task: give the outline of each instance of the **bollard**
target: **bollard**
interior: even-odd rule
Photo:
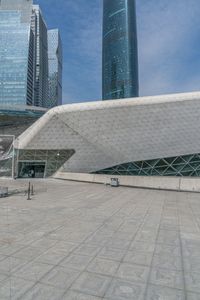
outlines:
[[[31,190],[31,194],[33,197],[34,193],[34,189],[32,184]]]
[[[31,200],[30,196],[31,190],[30,182],[29,181],[28,191],[28,195],[27,200]]]

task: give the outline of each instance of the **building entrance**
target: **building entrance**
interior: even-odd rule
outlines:
[[[30,162],[19,162],[18,169],[18,177],[21,178],[44,178],[45,174],[45,169],[46,163],[44,162],[34,162],[28,161]]]

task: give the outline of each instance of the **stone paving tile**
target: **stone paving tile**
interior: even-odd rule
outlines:
[[[54,246],[50,249],[53,250],[55,250],[63,254],[63,255],[67,255],[72,252],[72,251],[78,247],[78,244],[68,242],[64,241],[61,241],[59,242]]]
[[[160,222],[160,228],[164,230],[171,230],[169,229],[175,230],[177,228],[178,230],[179,226],[179,221],[177,217],[175,215],[175,217],[171,215],[167,216],[166,217],[163,213],[163,216]],[[166,229],[163,228],[166,226]],[[171,227],[168,227],[169,226]]]
[[[105,247],[98,253],[98,257],[102,257],[102,258],[114,260],[119,261],[123,260],[122,259],[125,255],[126,254],[126,250],[117,249],[115,248]]]
[[[4,299],[11,300],[9,299],[16,300],[20,298],[20,297],[32,287],[34,286],[34,282],[28,281],[20,278],[10,277],[4,281],[0,283],[0,299]]]
[[[0,253],[4,255],[10,256],[15,255],[13,254],[19,251],[19,250],[24,248],[26,246],[24,245],[15,243],[7,244],[8,243],[4,244],[1,248],[0,246]]]
[[[160,268],[172,270],[181,271],[183,268],[181,258],[178,256],[174,256],[169,254],[157,255],[158,254],[154,255],[152,265],[155,268]]]
[[[86,243],[92,245],[96,245],[100,247],[100,246],[104,246],[105,244],[109,242],[109,237],[105,235],[99,235],[101,234],[97,235],[96,234],[93,236],[88,238],[85,242]]]
[[[27,247],[26,247],[22,249],[15,253],[14,254],[13,256],[20,259],[25,259],[30,261],[37,258],[38,257],[45,252],[44,250],[39,248],[29,246]]]
[[[8,275],[2,274],[0,272],[0,282],[1,282],[8,278]]]
[[[189,246],[189,248],[194,246],[199,247],[200,245],[200,236],[199,234],[191,233],[181,233],[180,237],[181,237],[182,243],[184,246],[184,247],[188,248]]]
[[[192,233],[199,234],[200,232],[200,230],[197,224],[192,225],[194,226],[180,226],[180,232],[187,233]]]
[[[88,272],[92,272],[101,274],[110,276],[114,276],[119,266],[119,262],[105,259],[100,258],[96,258],[88,265],[87,270]]]
[[[0,262],[0,273],[7,275],[9,275],[22,267],[28,263],[28,261],[23,259],[12,257],[7,257],[7,258],[1,261]]]
[[[111,277],[101,275],[87,272],[84,272],[75,282],[72,286],[72,290],[78,291],[78,292],[87,294],[89,295],[103,297],[110,284],[111,280]]]
[[[170,223],[170,219],[166,221],[163,219],[162,219],[160,223],[160,229],[163,230],[170,230],[179,232],[180,228],[180,226],[178,225],[178,221],[177,219],[177,223]]]
[[[31,244],[32,247],[35,247],[43,250],[47,250],[55,245],[56,245],[57,242],[49,239],[47,238],[43,238],[41,239],[40,239],[32,243]]]
[[[123,218],[117,217],[113,216],[115,217],[111,217],[108,221],[107,219],[106,221],[102,227],[103,230],[105,228],[107,230],[114,230],[114,231],[119,229],[120,227],[121,229],[122,224],[124,224]]]
[[[75,292],[73,291],[68,291],[62,298],[62,300],[97,300],[104,299],[99,297],[98,297],[84,294]]]
[[[41,283],[52,285],[58,288],[61,288],[65,290],[70,287],[70,286],[73,282],[80,274],[80,272],[76,270],[68,268],[60,267],[61,266],[57,266],[51,270],[41,279]]]
[[[39,239],[43,238],[45,236],[45,232],[42,232],[34,228],[29,229],[35,231],[25,234],[21,240],[20,239],[19,243],[25,246],[30,246],[31,244]],[[35,221],[33,220],[32,220],[33,222]]]
[[[120,230],[116,232],[112,235],[112,239],[115,240],[115,239],[120,240],[126,240],[127,242],[132,241],[134,237],[136,232],[137,232],[137,229],[133,230],[131,230],[133,231],[128,233],[126,232],[121,232]]]
[[[167,254],[165,255],[179,256],[180,258],[181,254],[181,249],[179,245],[172,245],[160,244],[156,244],[155,250],[155,254],[158,255],[164,255]]]
[[[63,254],[63,252],[59,252],[59,251],[55,249],[51,249],[49,250],[40,256],[36,259],[37,262],[44,263],[52,265],[58,265],[63,259],[64,261],[64,257],[65,259],[67,255]]]
[[[80,271],[85,269],[88,265],[92,259],[92,257],[90,256],[81,255],[77,254],[72,254],[70,255],[62,261],[61,261],[60,265],[67,268],[71,268],[73,269],[80,270]]]
[[[185,258],[193,256],[196,257],[194,256],[198,257],[199,255],[200,244],[199,246],[193,245],[188,246],[190,245],[187,246],[184,246],[182,250],[183,254],[184,259]]]
[[[0,253],[0,262],[6,259],[8,256],[4,255],[1,255]]]
[[[129,220],[126,221],[121,225],[119,229],[121,233],[122,232],[125,233],[130,233],[134,235],[135,232],[137,232],[139,225],[140,224],[136,221],[127,221]]]
[[[166,269],[157,269],[153,268],[151,271],[150,279],[150,283],[157,285],[165,286],[173,288],[182,289],[184,289],[183,273],[179,271],[170,270]]]
[[[21,268],[17,271],[12,274],[16,277],[25,279],[33,281],[39,281],[46,273],[50,271],[53,267],[52,265],[45,264],[34,261],[30,263]]]
[[[115,248],[119,249],[126,250],[129,248],[130,244],[130,240],[116,238],[112,238],[110,239],[106,242],[106,246],[111,248]]]
[[[178,245],[180,244],[179,233],[177,231],[167,230],[160,230],[158,234],[157,240],[157,244],[158,243],[169,245],[174,245],[172,246]]]
[[[184,268],[186,272],[199,272],[200,274],[200,257],[198,256],[187,256],[189,257],[184,257]],[[200,252],[200,247],[199,250]]]
[[[18,232],[19,231],[14,230],[14,231],[9,230],[9,224],[7,227],[7,230],[4,230],[0,231],[0,241],[4,242],[5,243],[17,243],[23,238],[23,234]]]
[[[69,234],[67,238],[67,239],[69,242],[80,243],[82,242],[91,235],[91,233],[77,232],[74,233],[74,232],[70,234]]]
[[[188,291],[200,293],[200,273],[195,272],[187,273],[186,271],[185,275],[186,289]]]
[[[142,230],[139,232],[137,234],[135,238],[136,241],[144,242],[149,243],[155,243],[157,235],[157,231],[153,231],[149,229],[150,230]]]
[[[85,244],[81,244],[81,246],[80,246],[73,252],[81,255],[87,255],[93,257],[95,256],[100,252],[101,248],[101,247],[96,246],[92,246]]]
[[[4,291],[8,291],[8,278],[12,277],[12,286],[22,286],[22,290],[19,294],[22,299],[57,300],[65,299],[90,300],[107,299],[118,300],[133,299],[158,300],[184,300],[184,290],[188,293],[187,300],[200,300],[200,261],[199,257],[200,249],[200,203],[198,194],[123,188],[114,189],[101,185],[94,185],[48,179],[50,180],[34,180],[34,185],[44,192],[37,191],[32,201],[26,201],[25,197],[21,195],[13,196],[0,202],[0,285],[4,285]],[[7,184],[15,188],[28,184],[26,180],[14,181],[10,180]],[[0,300],[9,299],[5,293],[0,296]],[[36,285],[28,287],[27,282]],[[4,185],[8,181],[0,181]],[[183,273],[185,277],[183,283]]]
[[[130,248],[131,252],[132,250],[137,251],[138,251],[154,253],[155,248],[156,244],[152,243],[154,244],[150,243],[140,242],[134,240],[131,245]]]
[[[150,270],[150,268],[145,266],[136,265],[132,264],[122,263],[119,268],[117,272],[116,276],[124,280],[126,280],[136,282],[147,282],[148,277]]]
[[[160,219],[152,218],[154,219],[149,221],[147,218],[145,222],[144,220],[143,226],[142,224],[139,230],[140,233],[140,231],[144,233],[145,231],[146,233],[150,231],[152,232],[151,238],[153,236],[157,236],[159,228],[159,225]]]
[[[124,259],[124,262],[136,264],[150,266],[152,261],[153,253],[149,252],[136,251],[132,250],[133,251],[128,251]]]
[[[161,286],[149,285],[148,287],[147,294],[145,300],[158,300],[156,299],[163,300],[186,300],[185,295],[183,291],[177,289],[173,289]]]
[[[144,284],[136,283],[119,279],[114,279],[111,284],[105,296],[106,299],[119,300],[144,300],[145,286]]]
[[[63,234],[63,232],[59,232],[55,231],[56,232],[50,232],[52,233],[48,234],[48,238],[51,240],[55,241],[56,242],[63,241],[67,240],[68,234]]]
[[[200,300],[200,292],[199,294],[193,293],[187,293],[187,300]]]
[[[40,284],[42,283],[37,283],[37,284],[24,294],[23,297],[20,298],[20,300],[57,300],[61,300],[64,293],[65,292],[61,289],[58,289],[54,287],[48,285]]]

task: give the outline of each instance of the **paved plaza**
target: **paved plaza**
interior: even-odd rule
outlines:
[[[34,181],[35,193],[31,201],[27,201],[27,197],[22,193],[0,200],[0,300],[16,299],[25,300],[55,300],[59,299],[68,300],[98,300],[102,299],[113,300],[200,300],[200,194],[125,188],[112,188],[108,186],[52,180]],[[23,189],[29,183],[26,181],[6,181],[0,180],[0,185]]]

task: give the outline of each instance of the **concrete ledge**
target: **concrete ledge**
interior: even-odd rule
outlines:
[[[180,177],[163,177],[151,176],[147,177],[143,176],[128,176],[106,175],[93,174],[79,173],[71,173],[57,172],[54,176],[54,178],[58,179],[75,181],[84,182],[96,183],[101,184],[110,184],[111,178],[118,178],[121,186],[133,187],[138,188],[144,188],[164,190],[179,191],[200,192],[200,178]]]
[[[185,177],[181,178],[180,185],[180,190],[187,191],[200,192],[200,178],[188,178],[186,177],[184,178]]]

